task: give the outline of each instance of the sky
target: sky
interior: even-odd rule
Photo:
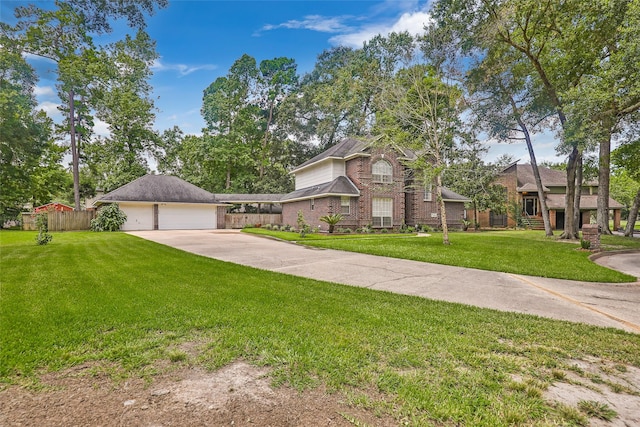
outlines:
[[[200,114],[203,92],[216,78],[226,75],[231,65],[244,54],[252,56],[258,61],[284,56],[295,59],[300,76],[311,71],[319,54],[326,49],[337,46],[362,47],[363,43],[378,34],[386,35],[392,32],[408,31],[413,34],[421,33],[424,25],[429,19],[428,9],[430,2],[423,0],[195,0],[169,0],[169,6],[147,19],[147,31],[155,41],[159,57],[153,67],[152,85],[155,104],[157,108],[155,127],[159,132],[177,125],[187,134],[200,134],[205,124]],[[39,107],[45,110],[55,119],[61,118],[57,108],[59,101],[55,87],[54,64],[41,59],[29,58],[40,77],[36,90]],[[529,163],[529,156],[524,143],[498,144],[488,142],[490,149],[485,161],[493,161],[502,154],[510,154],[523,163]],[[538,161],[563,161],[555,152],[556,141],[553,134],[536,135],[535,148]],[[53,2],[30,2],[2,0],[0,4],[0,19],[4,22],[14,23],[13,11],[16,6],[32,3],[45,7]],[[111,41],[121,38],[127,28],[124,24],[116,26]],[[108,133],[107,124],[97,121],[95,132],[103,135]]]

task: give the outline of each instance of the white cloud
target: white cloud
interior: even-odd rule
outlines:
[[[197,71],[204,70],[215,70],[217,67],[217,65],[211,64],[207,64],[201,65],[191,66],[184,64],[172,64],[162,63],[159,59],[155,59],[151,67],[152,71],[177,71],[180,76],[185,76]]]
[[[109,124],[95,117],[94,122],[93,131],[96,135],[104,137],[110,137],[111,135],[109,127]]]
[[[34,95],[43,97],[54,96],[55,92],[51,86],[36,86],[34,89]]]
[[[266,24],[260,31],[268,31],[282,28],[291,29],[302,29],[328,33],[335,33],[345,31],[349,29],[343,22],[349,18],[348,16],[326,17],[319,15],[308,15],[302,20],[290,20],[280,24]]]
[[[358,48],[362,46],[364,42],[369,40],[379,34],[385,36],[393,32],[397,33],[406,31],[413,35],[424,33],[424,26],[431,21],[431,17],[427,12],[421,11],[415,12],[407,12],[402,14],[395,22],[386,24],[377,24],[365,25],[356,31],[335,36],[330,39],[330,42],[335,45],[340,45]]]
[[[36,109],[45,111],[48,116],[55,121],[58,121],[62,119],[62,114],[58,108],[60,104],[48,101],[44,101],[39,104]]]

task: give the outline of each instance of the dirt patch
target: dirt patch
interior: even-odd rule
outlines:
[[[214,372],[197,369],[184,368],[154,377],[150,384],[138,378],[116,383],[108,375],[96,374],[95,369],[87,366],[56,374],[48,374],[42,379],[45,391],[32,391],[13,385],[0,393],[0,426],[187,426],[301,426],[305,425],[324,426],[346,426],[361,425],[394,426],[398,423],[389,416],[379,416],[361,408],[349,405],[344,395],[330,392],[320,388],[300,393],[288,387],[271,387],[267,370],[239,361]]]
[[[606,421],[597,417],[590,417],[590,426],[609,426],[613,427],[640,426],[640,369],[631,366],[610,364],[595,360],[573,360],[570,368],[564,372],[565,378],[549,387],[545,394],[546,399],[554,402],[558,402],[575,408],[579,408],[579,402],[584,401],[596,402],[615,411],[617,415],[610,421]]]

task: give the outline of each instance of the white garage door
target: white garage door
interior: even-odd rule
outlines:
[[[166,205],[160,204],[158,208],[158,228],[161,230],[184,229],[215,229],[217,223],[216,206],[211,205],[193,204],[186,204]]]
[[[140,230],[153,230],[153,205],[149,204],[129,204],[121,203],[119,208],[127,215],[127,219],[121,229],[127,231]]]

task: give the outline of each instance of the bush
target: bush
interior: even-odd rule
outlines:
[[[96,218],[91,221],[91,227],[92,231],[100,232],[105,231],[118,231],[122,225],[126,222],[127,216],[119,207],[117,203],[113,203],[104,207],[99,210]]]
[[[42,213],[37,215],[36,214],[36,218],[35,222],[38,229],[38,234],[36,237],[36,241],[38,245],[46,245],[52,240],[52,236],[48,232],[48,213]]]
[[[581,239],[580,244],[581,244],[581,248],[586,250],[590,249],[591,244],[592,243],[588,240]]]

